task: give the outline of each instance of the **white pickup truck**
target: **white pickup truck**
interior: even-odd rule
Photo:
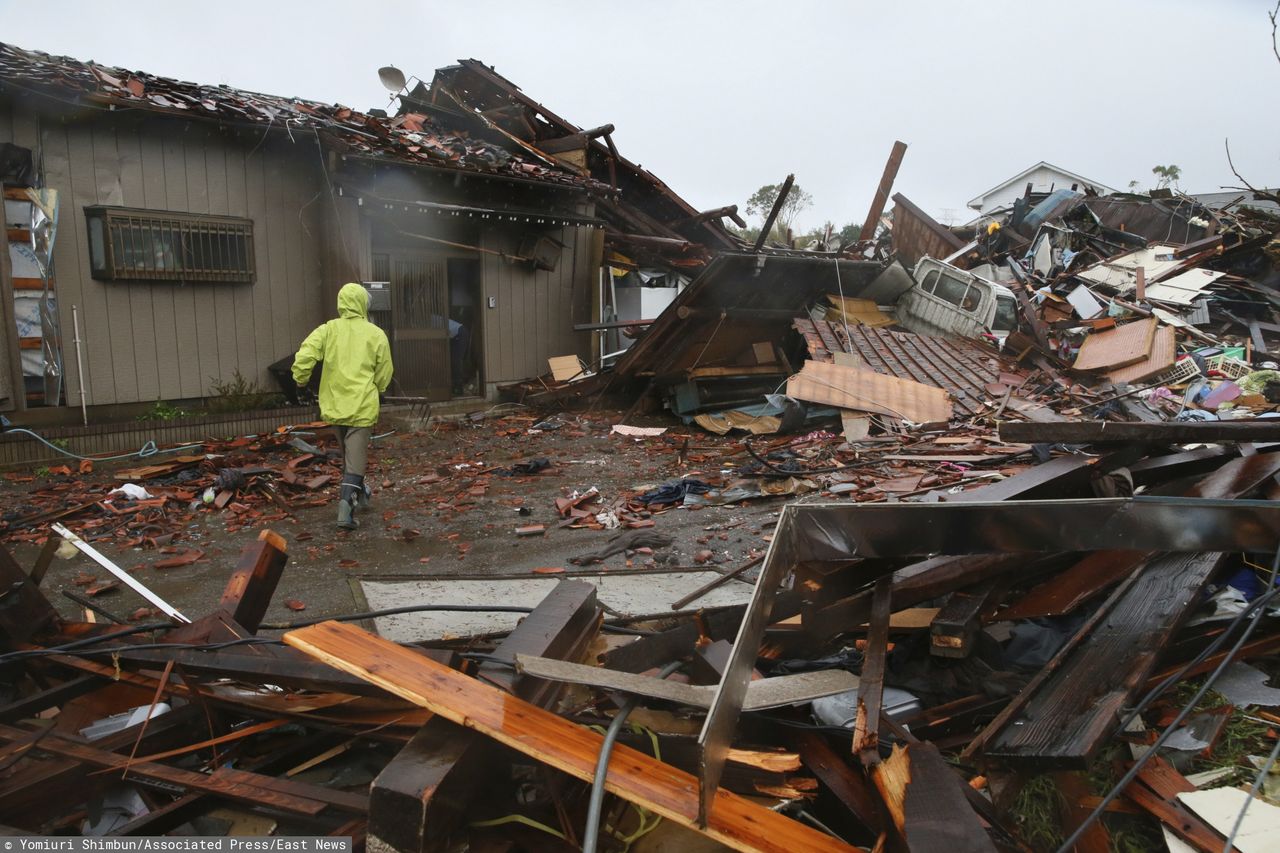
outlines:
[[[894,307],[895,320],[903,327],[921,334],[969,337],[974,338],[989,334],[1001,341],[1018,327],[1018,310],[1013,293],[1005,286],[930,257],[919,259],[912,274],[915,284],[902,293]]]

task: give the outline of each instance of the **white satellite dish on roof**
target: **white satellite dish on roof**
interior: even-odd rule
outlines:
[[[404,73],[393,65],[389,65],[378,69],[378,75],[381,82],[387,90],[394,93],[402,91],[406,87],[407,83]]]

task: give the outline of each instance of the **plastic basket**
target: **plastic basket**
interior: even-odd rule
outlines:
[[[1210,370],[1216,371],[1233,380],[1242,378],[1256,369],[1242,360],[1223,355],[1207,357],[1205,361]]]

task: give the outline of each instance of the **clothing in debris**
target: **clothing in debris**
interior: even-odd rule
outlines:
[[[643,505],[660,504],[673,504],[682,502],[687,494],[699,495],[712,491],[712,487],[707,483],[694,479],[681,479],[683,480],[665,484],[640,496],[636,500]]]

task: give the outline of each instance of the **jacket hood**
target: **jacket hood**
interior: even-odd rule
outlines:
[[[338,312],[340,318],[354,318],[367,319],[368,314],[369,294],[363,286],[357,283],[348,283],[343,285],[338,294]]]

